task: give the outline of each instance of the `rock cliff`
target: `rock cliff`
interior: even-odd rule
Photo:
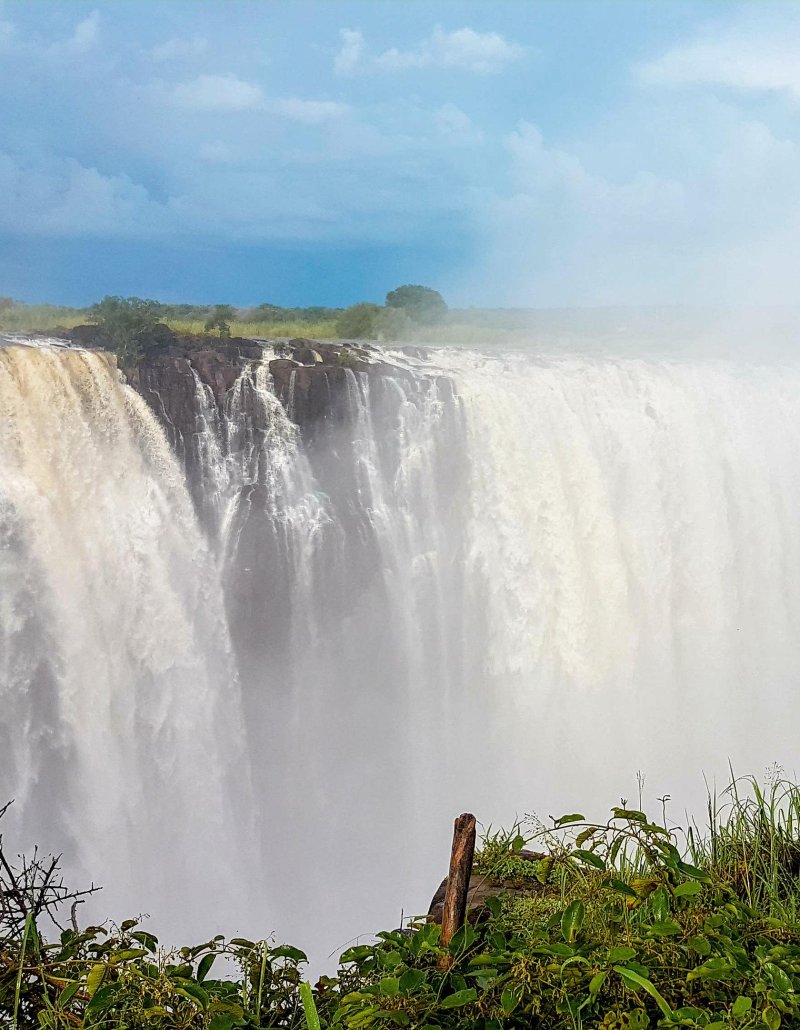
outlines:
[[[380,375],[387,367],[369,345],[304,340],[268,341],[240,338],[217,339],[204,335],[177,335],[165,326],[159,326],[157,339],[134,364],[121,367],[128,382],[141,394],[161,421],[178,456],[186,467],[190,482],[196,481],[197,448],[192,445],[205,418],[223,417],[231,389],[247,366],[267,360],[276,394],[307,441],[311,443],[332,424],[345,424],[353,413],[352,395],[353,371]],[[98,326],[78,326],[66,335],[81,346],[105,346],[107,342]]]

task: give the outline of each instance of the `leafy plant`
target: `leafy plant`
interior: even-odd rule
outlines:
[[[509,889],[487,899],[484,917],[461,927],[445,950],[437,923],[420,920],[344,951],[335,976],[323,976],[312,989],[304,974],[305,954],[285,944],[218,937],[193,947],[167,951],[135,921],[79,929],[72,909],[70,924],[49,941],[40,928],[46,912],[55,921],[81,898],[60,885],[56,860],[38,858],[14,869],[0,850],[0,1025],[52,1028],[93,1027],[228,1030],[232,1028],[440,1028],[577,1030],[584,1027],[624,1030],[685,1027],[712,1030],[776,1030],[800,1026],[800,929],[795,916],[800,885],[796,868],[798,788],[777,780],[765,791],[752,781],[737,783],[711,807],[709,832],[670,829],[623,803],[605,821],[591,822],[576,812],[542,824],[519,824],[506,833],[488,831],[476,859],[477,873]],[[224,975],[225,961],[235,963],[236,975]]]

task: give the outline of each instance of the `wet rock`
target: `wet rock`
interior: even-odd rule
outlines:
[[[312,348],[298,348],[293,351],[293,356],[296,361],[304,365],[311,365],[323,363],[323,358],[321,354]]]
[[[489,915],[485,902],[490,898],[514,892],[529,892],[536,887],[536,882],[505,881],[493,879],[485,875],[473,872],[470,879],[467,897],[467,919],[474,924]],[[432,898],[428,913],[428,921],[441,924],[447,880],[445,877]],[[515,853],[515,857],[534,863],[545,857],[544,853],[540,853],[523,850]]]

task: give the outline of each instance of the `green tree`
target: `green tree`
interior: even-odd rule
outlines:
[[[416,323],[426,325],[431,325],[442,321],[446,315],[448,310],[447,304],[439,292],[429,287],[418,285],[403,285],[388,293],[386,299],[386,308],[402,309]]]
[[[355,339],[376,338],[378,318],[382,310],[378,305],[371,303],[359,303],[348,308],[341,314],[336,323],[336,333],[339,338],[348,339]]]
[[[206,320],[205,325],[205,330],[210,331],[218,328],[220,337],[230,337],[231,333],[231,323],[235,318],[235,310],[231,305],[223,304],[218,304],[213,307]]]
[[[139,358],[143,352],[162,342],[162,335],[158,332],[160,308],[157,302],[134,297],[107,296],[91,307],[88,312],[89,319],[101,327],[111,349],[117,353],[123,364],[132,362]]]
[[[384,307],[377,315],[375,328],[378,339],[392,341],[412,337],[416,326],[404,309],[393,307]]]

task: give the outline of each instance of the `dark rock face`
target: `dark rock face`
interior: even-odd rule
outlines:
[[[148,350],[134,366],[122,369],[128,380],[147,401],[162,421],[177,445],[180,438],[195,431],[197,382],[209,389],[221,414],[227,395],[247,364],[262,360],[265,347],[258,341],[238,338],[217,341],[205,336],[174,336],[171,343]],[[288,356],[271,360],[270,367],[276,393],[295,422],[302,430],[318,419],[341,418],[348,377],[346,369],[370,368],[368,363],[337,344],[312,345],[312,341],[297,339],[280,346]],[[100,337],[95,325],[76,328],[74,339],[84,345],[94,345]]]
[[[208,429],[208,421],[222,420],[232,388],[247,367],[263,360],[266,342],[240,338],[215,340],[206,336],[177,335],[167,329],[135,364],[122,369],[129,383],[142,395],[162,423],[177,454],[185,466],[190,486],[199,488],[201,455],[197,445],[199,434]],[[344,426],[355,414],[357,387],[354,372],[380,373],[385,366],[364,347],[354,348],[335,343],[296,339],[269,347],[285,356],[270,360],[269,367],[276,395],[309,444],[327,435],[332,426]],[[102,346],[105,341],[97,326],[81,326],[72,331],[71,338],[82,346]],[[245,390],[240,400],[247,407],[249,394]],[[256,431],[267,427],[255,424]]]

